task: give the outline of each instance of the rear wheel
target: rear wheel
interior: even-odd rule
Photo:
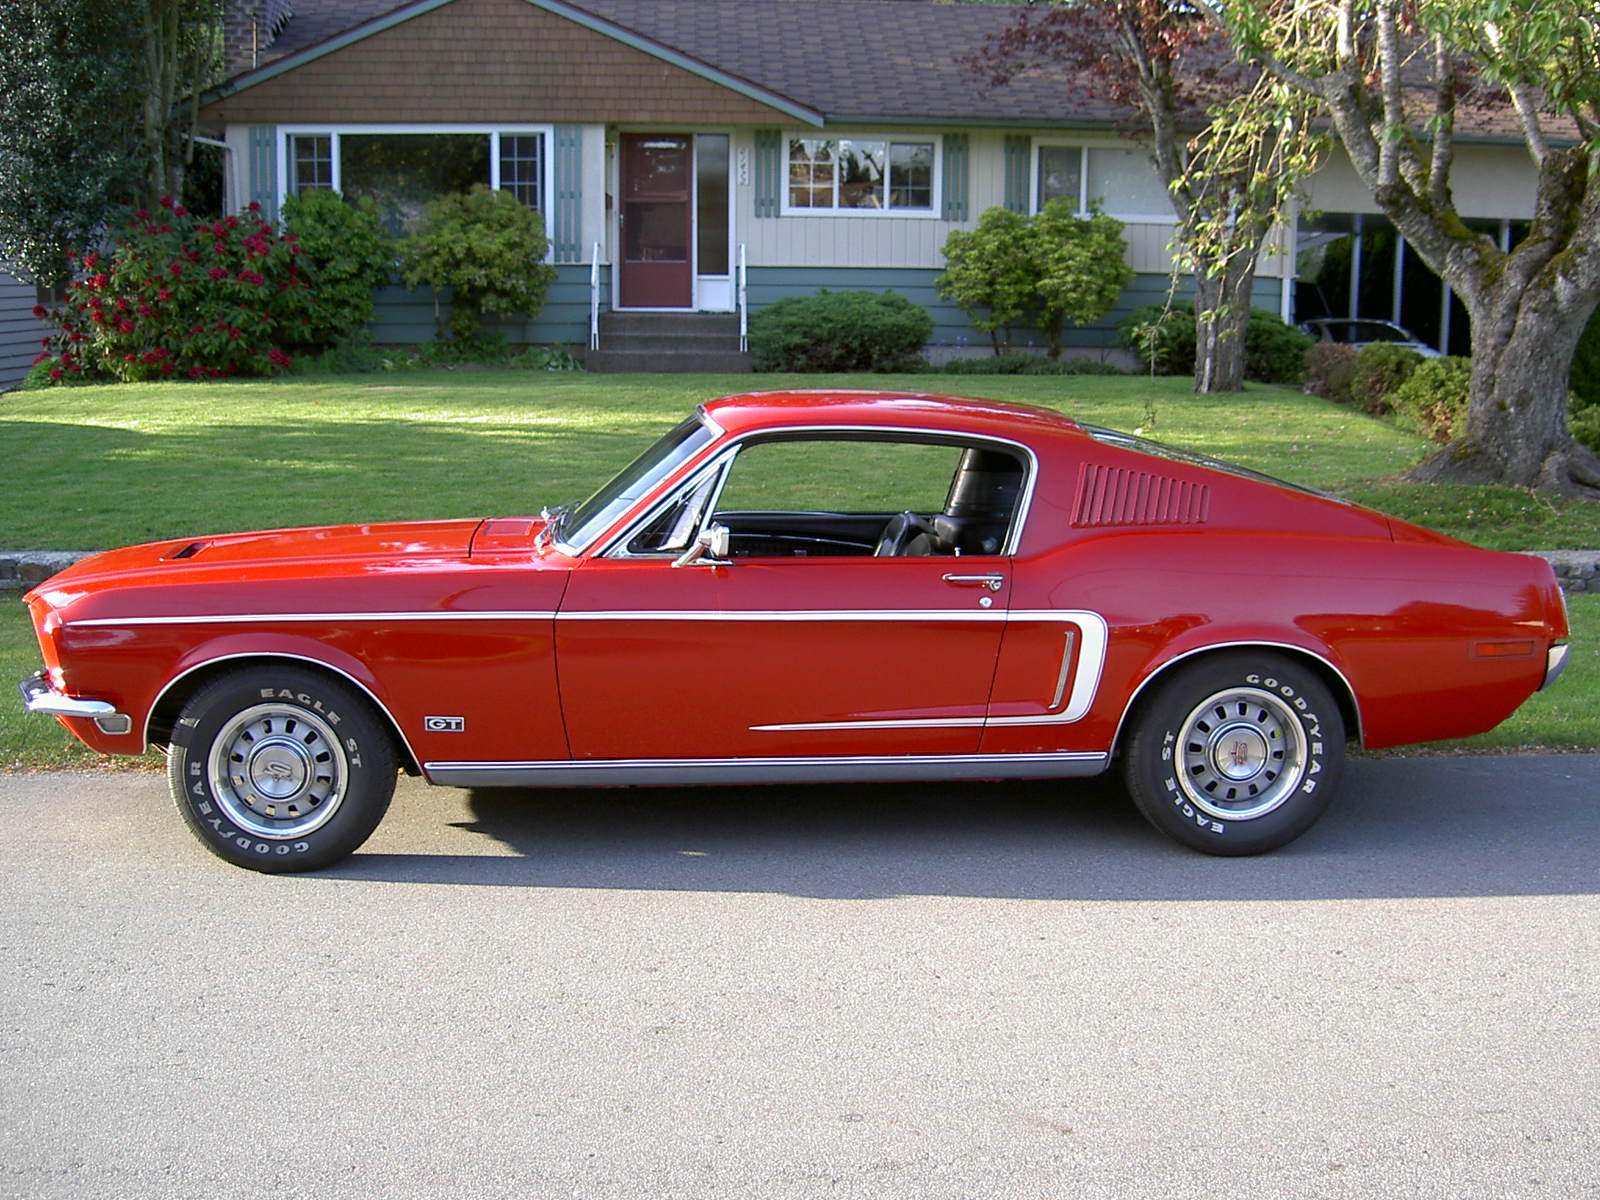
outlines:
[[[394,790],[397,767],[392,741],[369,701],[348,685],[297,666],[252,667],[222,675],[203,686],[185,706],[173,731],[168,760],[169,783],[177,807],[192,831],[213,853],[236,865],[271,873],[315,870],[344,858],[364,842],[384,816]]]
[[[1177,668],[1140,710],[1123,756],[1124,779],[1137,808],[1154,826],[1188,846],[1216,855],[1249,855],[1276,849],[1306,832],[1330,805],[1342,771],[1345,735],[1342,715],[1331,693],[1312,669],[1288,658],[1268,653],[1227,653]]]

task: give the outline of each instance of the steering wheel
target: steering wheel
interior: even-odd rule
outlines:
[[[926,518],[909,510],[893,516],[886,524],[872,554],[876,557],[890,557],[902,555],[907,544],[917,533],[926,534],[931,540],[936,536],[932,523]]]

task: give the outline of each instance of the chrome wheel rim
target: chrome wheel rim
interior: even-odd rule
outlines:
[[[1307,737],[1296,713],[1281,697],[1257,688],[1240,687],[1217,692],[1192,709],[1181,726],[1175,747],[1179,784],[1187,799],[1199,810],[1216,819],[1234,821],[1259,818],[1277,809],[1291,797],[1306,777],[1309,760]]]
[[[344,797],[348,779],[348,761],[336,733],[322,717],[305,709],[279,704],[263,704],[244,710],[230,719],[212,742],[208,773],[212,792],[227,817],[245,831],[262,838],[287,839],[302,837],[323,826],[336,813]]]

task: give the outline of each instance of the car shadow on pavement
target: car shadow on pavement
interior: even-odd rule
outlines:
[[[466,833],[472,853],[419,854],[380,852],[359,854],[318,877],[485,886],[765,893],[853,899],[922,895],[1036,899],[1229,900],[1589,894],[1600,882],[1600,759],[1593,756],[1363,760],[1350,764],[1341,796],[1315,829],[1276,853],[1252,858],[1215,858],[1182,848],[1143,823],[1113,776],[1088,781],[583,790],[406,791],[399,805],[438,805],[456,843]]]

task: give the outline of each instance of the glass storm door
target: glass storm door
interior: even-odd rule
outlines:
[[[694,301],[694,267],[692,259],[693,139],[688,135],[622,135],[620,240],[623,248],[619,288],[619,305],[625,308],[692,308]]]

